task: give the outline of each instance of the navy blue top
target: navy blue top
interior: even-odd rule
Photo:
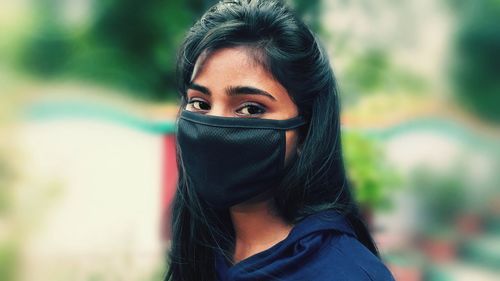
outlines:
[[[233,266],[220,254],[216,255],[216,269],[218,281],[265,281],[269,280],[324,281],[357,281],[372,280],[377,281],[394,280],[390,272],[380,260],[358,241],[351,226],[342,215],[334,211],[324,211],[306,218],[294,227],[286,238],[268,249],[243,260]]]

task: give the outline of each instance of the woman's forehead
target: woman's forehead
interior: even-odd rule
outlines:
[[[202,54],[195,65],[190,85],[196,84],[205,88],[215,94],[227,92],[227,89],[233,88],[251,87],[270,94],[273,98],[279,102],[287,101],[291,99],[287,90],[265,67],[256,60],[251,51],[245,48],[238,47],[234,48],[225,48]]]
[[[227,66],[231,67],[236,65],[247,68],[249,67],[259,69],[264,72],[268,72],[266,74],[272,76],[272,74],[267,71],[262,59],[259,58],[262,56],[257,54],[260,53],[253,48],[244,46],[236,46],[234,47],[229,47],[213,50],[206,50],[201,53],[198,57],[194,66],[190,82],[194,81],[198,75],[199,75],[205,70],[205,66],[207,62],[216,60],[217,62],[224,61],[228,62]]]

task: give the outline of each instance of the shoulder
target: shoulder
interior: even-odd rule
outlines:
[[[248,258],[229,268],[225,267],[223,261],[218,264],[218,273],[222,280],[254,280],[309,281],[395,281],[389,271],[379,258],[372,253],[361,243],[357,239],[352,228],[341,215],[334,213],[321,213],[307,218],[295,226],[287,238],[269,249]]]
[[[323,240],[323,247],[310,256],[310,263],[316,277],[314,280],[349,281],[379,281],[394,280],[390,272],[380,259],[372,253],[361,243],[354,237],[345,233],[333,232],[318,232],[303,238],[298,244],[306,243],[309,241],[318,239]]]
[[[305,280],[320,280],[329,281],[340,280],[344,281],[357,280],[368,280],[377,281],[394,280],[390,272],[380,259],[364,246],[356,237],[351,225],[344,216],[337,212],[333,211],[325,211],[312,215],[305,219],[293,230],[290,241],[294,249],[293,256],[302,257],[301,261],[307,277]]]

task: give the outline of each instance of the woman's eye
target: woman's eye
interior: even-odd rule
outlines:
[[[199,100],[190,100],[187,105],[195,110],[208,110],[210,109],[210,105],[207,103],[203,101]]]
[[[254,104],[247,104],[237,110],[237,113],[247,116],[255,115],[259,115],[265,113],[265,108],[264,108],[261,106]]]

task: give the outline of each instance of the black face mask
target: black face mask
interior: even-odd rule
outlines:
[[[193,188],[199,197],[213,208],[226,208],[245,201],[272,189],[280,181],[285,169],[285,132],[305,124],[304,120],[300,117],[284,120],[279,120],[248,118],[241,118],[210,116],[183,110],[177,124],[177,140],[180,150],[181,161],[188,181],[188,188]]]

